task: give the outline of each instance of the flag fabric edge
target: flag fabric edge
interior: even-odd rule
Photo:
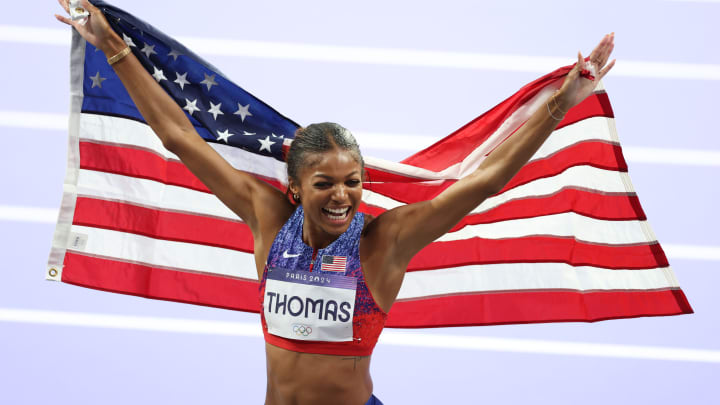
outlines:
[[[66,174],[63,185],[63,193],[56,228],[53,235],[51,251],[49,255],[45,279],[55,281],[62,281],[62,273],[66,251],[71,239],[71,228],[73,221],[77,197],[77,185],[80,165],[79,130],[81,113],[84,95],[83,91],[84,73],[84,65],[86,42],[74,29],[70,28],[72,35],[70,51],[70,91],[71,97],[70,102],[68,138],[68,161],[66,169]]]

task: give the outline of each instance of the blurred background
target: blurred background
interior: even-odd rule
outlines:
[[[717,95],[720,91],[719,1],[609,1],[592,3],[572,1],[366,1],[362,2],[308,1],[253,2],[221,0],[211,2],[115,0],[115,4],[185,43],[237,83],[300,124],[335,120],[355,132],[365,155],[397,161],[447,135],[541,75],[574,61],[579,49],[586,55],[605,33],[615,31],[617,65],[603,81],[616,114],[616,124],[636,191],[681,285],[696,313],[685,316],[615,320],[589,324],[575,323],[384,331],[371,365],[377,395],[387,404],[475,403],[630,404],[718,403],[716,384],[720,373],[720,310],[714,290],[720,283],[719,197],[720,139],[717,127]],[[0,404],[263,403],[265,391],[264,347],[257,315],[106,293],[43,280],[66,168],[70,30],[52,17],[63,10],[52,1],[14,9],[7,7],[0,17],[0,45],[4,62],[0,66],[0,191]],[[249,53],[245,41],[257,41],[266,54]]]

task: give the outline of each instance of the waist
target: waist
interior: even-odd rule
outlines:
[[[266,344],[268,395],[268,404],[299,403],[321,404],[326,403],[354,403],[363,404],[372,393],[372,382],[369,370],[370,356],[342,356],[297,352]]]

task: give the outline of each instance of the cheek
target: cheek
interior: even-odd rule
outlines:
[[[353,196],[353,198],[359,201],[362,199],[362,195],[363,189],[361,188],[354,188],[348,193]]]

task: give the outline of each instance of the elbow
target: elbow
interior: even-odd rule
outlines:
[[[494,174],[489,170],[484,170],[476,173],[477,179],[476,177],[477,184],[476,188],[481,195],[485,198],[492,196],[500,192],[503,188],[506,185],[507,181],[499,176]]]
[[[189,139],[192,135],[196,135],[193,127],[192,132],[182,128],[171,128],[157,133],[157,134],[161,141],[164,148],[173,153],[178,155],[178,150],[183,147],[184,142],[182,141]]]
[[[169,151],[176,154],[175,151],[177,147],[177,140],[176,140],[172,137],[160,137],[163,147]]]

